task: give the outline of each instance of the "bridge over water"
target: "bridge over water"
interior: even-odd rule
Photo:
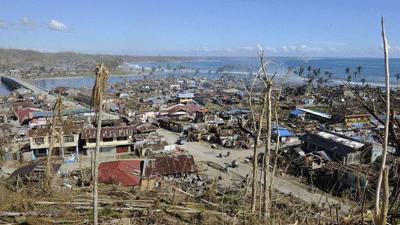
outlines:
[[[1,82],[11,90],[17,89],[20,88],[25,88],[32,91],[35,95],[43,95],[47,96],[50,101],[56,100],[55,99],[56,97],[50,94],[49,93],[48,91],[40,87],[38,87],[20,78],[9,76],[3,74],[1,75],[0,76]]]
[[[46,96],[48,101],[52,103],[56,101],[56,96],[49,93],[49,91],[43,88],[34,85],[20,78],[3,74],[0,74],[0,76],[1,82],[11,90],[14,90],[20,88],[25,88],[31,91],[36,95],[42,95]],[[63,103],[68,107],[77,108],[88,108],[76,102],[64,99]],[[105,119],[118,119],[119,117],[118,115],[107,113],[102,114],[104,115]]]

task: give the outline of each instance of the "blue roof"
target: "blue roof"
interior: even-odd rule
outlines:
[[[32,116],[35,117],[49,117],[53,115],[53,112],[51,111],[34,111],[33,113],[32,111]]]
[[[297,117],[301,114],[305,112],[304,111],[300,109],[298,109],[298,108],[290,112],[290,115],[293,116]]]
[[[286,128],[281,128],[280,126],[279,131],[279,136],[282,137],[292,137],[296,135],[288,129]],[[278,134],[277,129],[274,128],[273,133],[273,135],[277,135]]]
[[[361,128],[365,126],[365,124],[363,123],[352,123],[352,127],[357,128]]]
[[[75,109],[69,109],[64,111],[64,115],[78,114],[83,113],[87,113],[94,112],[94,110],[92,110],[84,108],[77,108]],[[35,117],[49,117],[53,116],[53,112],[51,111],[34,111],[33,113],[32,111],[32,116]]]

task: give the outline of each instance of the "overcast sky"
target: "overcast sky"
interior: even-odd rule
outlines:
[[[400,57],[400,0],[303,0],[299,1],[279,0],[150,0],[143,1],[127,0],[90,1],[80,0],[51,1],[47,0],[3,0],[1,4],[0,19],[0,47],[30,49],[45,51],[74,51],[78,52],[141,55],[238,56],[255,56],[258,46],[264,48],[267,55],[284,56],[382,57],[382,43],[380,33],[380,17],[385,16],[386,28],[392,56]]]

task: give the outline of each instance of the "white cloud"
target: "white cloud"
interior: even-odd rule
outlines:
[[[25,17],[24,17],[20,19],[19,22],[20,25],[26,27],[35,27],[36,25],[36,24],[32,19]]]
[[[348,46],[348,44],[344,42],[334,41],[318,41],[317,43],[321,44],[325,46],[330,46],[343,47]]]
[[[61,22],[54,19],[52,19],[49,24],[48,27],[53,30],[61,31],[66,32],[70,30],[68,26],[67,26]]]
[[[391,50],[395,50],[396,51],[400,50],[400,47],[398,46],[393,46],[389,44],[387,44],[388,49]],[[383,44],[381,44],[381,48],[383,49]]]
[[[283,52],[288,53],[321,53],[329,51],[338,51],[334,48],[327,48],[327,49],[319,47],[311,47],[304,44],[299,44],[301,45],[284,45],[282,48]]]
[[[266,47],[259,45],[255,45],[257,46],[246,46],[227,48],[215,48],[203,47],[186,50],[187,55],[188,54],[203,55],[208,55],[213,56],[211,55],[224,56],[256,56],[258,51],[260,48],[264,50],[267,54],[276,53],[278,49],[270,47]]]

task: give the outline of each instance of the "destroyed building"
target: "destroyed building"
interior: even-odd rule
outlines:
[[[52,151],[51,155],[59,156],[63,158],[67,161],[71,161],[74,162],[78,160],[79,156],[79,142],[80,128],[78,123],[74,125],[68,126],[67,125],[61,128],[56,128],[55,134],[62,134],[62,137],[56,135],[52,137],[51,133],[51,129],[46,127],[35,127],[28,130],[28,134],[29,138],[30,148],[32,152],[32,159],[43,156],[47,156],[49,154],[49,150],[52,144],[53,151]],[[52,138],[56,138],[56,140],[52,140]]]
[[[132,126],[114,126],[110,127],[102,127],[101,130],[100,153],[107,153],[111,154],[129,152],[133,150],[132,147],[134,143],[134,135],[136,131],[136,128]],[[81,138],[83,142],[83,148],[89,151],[93,151],[96,147],[96,128],[87,128],[82,131]]]
[[[334,160],[343,163],[344,165],[353,164],[360,164],[364,159],[362,158],[371,151],[372,145],[368,143],[363,143],[351,138],[335,133],[328,131],[322,130],[318,130],[320,131],[306,133],[300,137],[302,144],[302,148],[306,153],[313,152],[323,151],[327,154]]]

